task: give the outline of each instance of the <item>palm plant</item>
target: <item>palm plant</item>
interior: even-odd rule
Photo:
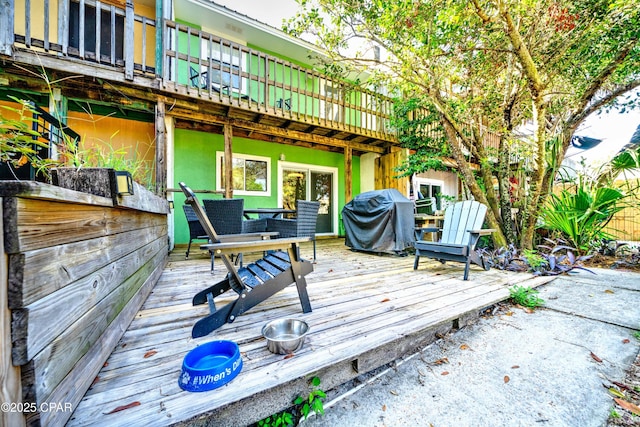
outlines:
[[[624,170],[638,169],[638,161],[631,161],[638,158],[636,153],[624,151],[597,173],[595,177],[591,177],[584,173],[579,174],[577,179],[573,185],[563,189],[559,193],[550,195],[540,214],[541,227],[562,235],[582,254],[587,253],[597,248],[605,240],[613,240],[613,236],[604,230],[614,215],[627,207],[637,203],[637,186],[616,186],[613,181],[617,175]]]
[[[560,231],[580,253],[585,253],[592,249],[594,244],[603,240],[609,240],[613,237],[604,230],[614,214],[620,211],[626,207],[623,201],[626,196],[622,191],[612,188],[606,188],[590,189],[579,185],[574,191],[565,188],[558,194],[551,194],[547,203],[541,213],[541,219],[543,223],[543,227],[553,231]]]

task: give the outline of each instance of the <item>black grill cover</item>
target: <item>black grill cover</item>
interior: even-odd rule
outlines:
[[[414,207],[412,202],[395,189],[385,189],[362,193],[346,204],[342,210],[342,217],[345,230],[345,244],[353,249],[374,252],[401,253],[408,247],[412,246],[414,241]]]

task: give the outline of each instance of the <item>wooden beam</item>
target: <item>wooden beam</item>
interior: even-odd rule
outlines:
[[[224,127],[224,154],[225,174],[224,197],[229,199],[233,197],[233,165],[232,148],[233,128],[231,124],[225,122]]]
[[[290,138],[280,137],[250,130],[236,128],[234,131],[234,136],[252,140],[269,142],[296,146],[331,152],[343,153],[343,150],[338,147],[322,145],[303,141],[298,141]],[[181,119],[176,119],[175,129],[186,129],[194,131],[224,135],[224,126],[208,123],[192,122]]]
[[[174,108],[170,114],[176,117],[186,120],[217,124],[228,123],[235,128],[245,129],[275,136],[309,142],[316,144],[342,148],[349,147],[356,150],[366,152],[371,152],[381,154],[385,153],[385,149],[381,147],[377,147],[364,144],[356,143],[314,134],[261,124],[246,120],[220,117],[209,114],[186,110],[179,108]]]
[[[167,177],[167,167],[166,156],[167,136],[165,122],[165,104],[163,100],[158,100],[156,107],[155,124],[155,136],[156,140],[155,149],[155,163],[156,167],[155,174],[155,182],[156,186],[155,193],[161,197],[166,197]]]
[[[43,67],[46,69],[65,70],[69,75],[88,76],[98,76],[105,80],[109,80],[111,84],[120,83],[130,83],[142,89],[138,91],[141,96],[145,88],[155,90],[159,89],[159,81],[138,74],[134,74],[132,81],[128,81],[125,77],[124,72],[109,66],[94,63],[73,58],[68,56],[60,57],[55,57],[47,55],[35,55],[28,51],[20,50],[16,50],[13,54],[13,59],[17,62],[34,66],[38,68]],[[153,96],[149,91],[148,95]]]
[[[345,173],[344,171],[345,176],[344,180],[345,186],[345,203],[351,201],[353,197],[352,184],[352,150],[349,146],[344,149],[344,159]]]

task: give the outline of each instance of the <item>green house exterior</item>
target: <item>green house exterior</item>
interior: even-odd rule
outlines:
[[[246,207],[294,207],[296,198],[320,200],[318,235],[341,235],[340,212],[345,203],[360,192],[392,186],[403,190],[409,186],[393,177],[393,163],[379,167],[378,159],[397,159],[398,141],[389,126],[391,100],[362,86],[323,75],[311,57],[325,55],[313,45],[286,35],[279,30],[218,5],[190,0],[77,1],[55,0],[14,0],[12,13],[0,16],[0,55],[7,65],[0,72],[0,103],[12,104],[12,96],[32,100],[45,110],[54,111],[64,124],[73,111],[77,123],[93,120],[103,125],[78,132],[86,136],[98,129],[104,141],[111,135],[126,134],[124,128],[135,128],[135,137],[150,140],[147,160],[152,161],[156,192],[174,203],[168,226],[173,244],[188,243],[189,233],[183,210],[184,198],[178,184],[185,181],[200,198],[242,197]],[[23,73],[25,67],[46,72],[56,83],[55,92],[35,73]],[[233,170],[224,172],[223,153],[232,152]],[[84,7],[85,21],[82,26],[77,17]],[[224,184],[225,180],[233,181],[233,193]],[[122,147],[135,145],[135,141],[124,141]]]
[[[264,142],[241,138],[233,138],[234,155],[241,154],[268,158],[270,162],[270,178],[268,183],[269,195],[263,196],[243,195],[245,207],[250,208],[282,206],[282,195],[279,196],[278,169],[282,163],[312,170],[328,171],[335,170],[335,181],[339,187],[335,189],[335,203],[333,200],[330,222],[331,230],[320,232],[327,234],[339,234],[341,225],[339,219],[340,211],[346,202],[344,198],[344,158],[342,154],[315,150],[310,148]],[[178,184],[181,180],[194,189],[215,189],[217,176],[220,172],[220,164],[216,160],[217,154],[224,151],[223,136],[188,130],[175,130],[175,178],[174,187],[178,189]],[[186,243],[190,239],[185,218],[178,212],[184,201],[184,195],[175,192],[174,201],[176,211],[175,220],[175,243]],[[360,158],[353,158],[353,175],[360,176]],[[353,184],[354,194],[360,193],[360,182],[356,179]],[[222,198],[220,194],[202,194],[199,198]]]

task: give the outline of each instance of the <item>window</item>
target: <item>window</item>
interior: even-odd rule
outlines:
[[[84,38],[84,46],[85,52],[96,54],[96,30],[97,12],[95,6],[85,3],[84,8],[84,34],[80,35],[80,4],[76,1],[71,1],[70,6],[69,29],[69,46],[78,49],[80,48],[80,37]],[[114,14],[114,22],[112,22],[112,15],[109,10],[101,9],[99,16],[100,58],[96,58],[97,61],[107,58],[111,58],[112,52],[112,41],[114,41],[115,59],[123,60],[123,52],[124,18],[121,12]]]
[[[321,83],[321,91],[324,95],[324,99],[321,99],[320,104],[320,118],[341,122],[341,107],[340,103],[342,99],[340,87],[333,87],[331,82],[326,81]]]
[[[270,158],[245,155],[241,154],[233,154],[233,187],[234,193],[242,195],[253,195],[270,196],[270,178],[271,174],[270,169]],[[224,152],[217,152],[217,190],[222,192],[226,187],[224,165]]]
[[[211,79],[210,83],[215,86],[220,86],[224,92],[231,90],[237,92],[242,92],[242,80],[241,76],[243,69],[243,54],[238,46],[222,45],[219,43],[203,39],[201,45],[202,59],[211,60]],[[203,66],[201,71],[208,71],[208,67]]]
[[[240,67],[223,61],[222,63],[216,60],[212,60],[212,84],[221,84],[223,89],[227,89],[230,88],[234,90],[239,91],[241,87],[240,82]]]
[[[416,199],[427,199],[432,197],[436,198],[436,209],[442,209],[442,201],[441,199],[443,191],[444,183],[443,181],[430,179],[420,178],[414,178],[414,195]]]

